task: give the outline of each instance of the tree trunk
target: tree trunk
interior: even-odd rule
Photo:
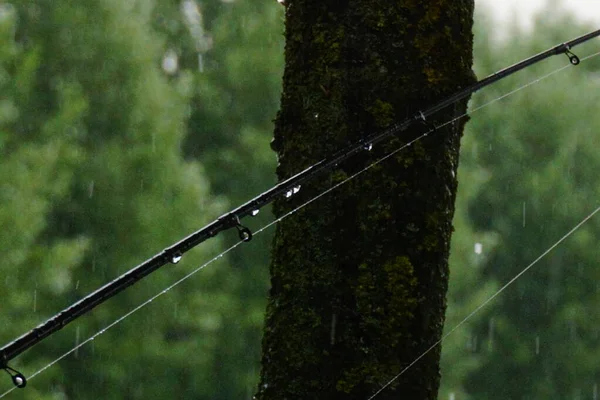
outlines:
[[[448,277],[448,257],[454,207],[459,146],[465,118],[441,128],[280,222],[274,241],[270,292],[263,343],[262,375],[256,399],[367,399],[441,337]],[[471,84],[473,0],[390,1],[362,0],[288,0],[286,7],[286,58],[281,109],[277,116],[273,146],[279,157],[278,177],[281,181],[364,135],[380,130],[393,122],[402,121],[458,89]],[[338,166],[334,172],[303,186],[298,195],[276,201],[274,211],[277,217],[282,215],[423,133],[428,127],[419,125]],[[423,358],[379,395],[378,399],[436,400],[439,383],[439,347]],[[434,123],[441,124],[465,112],[466,101],[437,113]]]

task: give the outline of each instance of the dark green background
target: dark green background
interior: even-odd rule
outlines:
[[[279,100],[283,53],[283,7],[271,0],[205,1],[185,17],[179,1],[68,0],[0,1],[0,343],[5,344],[86,294],[275,183],[276,160],[269,144]],[[591,59],[473,113],[464,136],[452,258],[447,331],[598,206],[599,60]],[[256,390],[259,368],[261,331],[268,284],[270,230],[237,249],[34,378],[25,390],[12,392],[7,399],[163,399],[167,398],[249,399]],[[598,399],[600,336],[598,245],[600,223],[592,220],[444,342],[442,399]],[[176,266],[167,266],[22,355],[11,364],[28,376],[234,243],[233,232],[213,239],[191,252]],[[475,65],[479,78],[591,29],[567,15],[552,17],[547,9],[535,21],[532,33],[512,29],[505,41],[495,39],[485,9],[477,13]],[[567,57],[556,57],[482,91],[470,102],[473,109],[568,63]],[[177,53],[179,69],[171,75],[160,68],[165,54]],[[249,223],[254,230],[271,220],[267,209]],[[581,57],[596,51],[597,39],[575,49]],[[0,382],[0,392],[12,388],[7,374]],[[474,243],[482,243],[482,254],[474,253]]]

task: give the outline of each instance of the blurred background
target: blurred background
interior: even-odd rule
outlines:
[[[0,0],[0,345],[10,341],[107,282],[274,184],[276,157],[269,147],[283,69],[283,7],[274,0]],[[447,332],[598,206],[600,63],[600,57],[582,62],[473,113],[464,135],[453,241]],[[251,399],[258,380],[263,314],[266,302],[271,231],[267,230],[247,245],[239,247],[32,379],[27,388],[9,393],[8,399]],[[443,344],[443,385],[439,399],[598,399],[600,395],[600,314],[599,221],[592,220],[474,317],[451,334]],[[475,70],[479,78],[598,27],[600,10],[595,1],[531,1],[526,4],[477,0]],[[165,267],[15,359],[10,365],[29,376],[236,242],[236,232],[228,232],[193,249],[178,265]],[[567,64],[569,59],[558,56],[485,89],[471,100],[472,110]],[[599,38],[573,50],[582,58],[600,50]],[[247,224],[255,230],[273,219],[266,209]],[[0,394],[13,387],[8,376],[1,374]]]

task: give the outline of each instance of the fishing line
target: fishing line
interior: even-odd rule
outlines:
[[[555,55],[566,55],[572,65],[579,65],[581,60],[570,50],[575,46],[600,36],[600,30],[596,30],[551,48],[492,74],[454,93],[428,108],[421,110],[411,118],[392,124],[386,130],[372,133],[354,142],[279,183],[252,199],[184,238],[81,299],[26,333],[0,348],[0,368],[10,375],[15,385],[22,388],[26,386],[26,377],[8,365],[11,360],[81,316],[89,312],[109,299],[165,265],[178,263],[186,252],[224,231],[235,227],[241,240],[249,242],[252,238],[252,231],[240,223],[244,217],[257,214],[261,208],[271,203],[282,195],[289,197],[298,191],[303,183],[313,179],[318,175],[336,168],[338,164],[409,128],[414,124],[423,123],[428,124],[427,119],[441,110],[469,97],[476,92],[517,72]]]
[[[416,142],[426,137],[437,130],[442,128],[493,104],[515,94],[520,91],[540,82],[574,65],[568,64],[548,73],[519,87],[458,116],[426,132],[414,139],[402,145],[386,155],[375,161],[363,169],[349,176],[342,181],[331,187],[294,209],[256,231],[256,235],[264,230],[277,223],[313,202],[372,168],[390,158],[402,150],[410,146]],[[580,59],[584,61],[600,55],[600,51]]]
[[[591,213],[545,251],[537,258],[481,304],[477,307],[462,320],[438,340],[397,374],[367,400],[372,400],[430,352],[438,346],[459,328],[474,316],[483,308],[499,295],[555,248],[570,236],[597,213],[600,211],[600,206]],[[497,98],[477,107],[467,114],[471,114],[483,108],[495,103],[547,78],[570,67],[572,65],[566,65],[528,83]],[[584,61],[600,55],[600,51],[580,59]],[[464,115],[457,118],[464,117]]]
[[[92,341],[133,314],[146,306],[162,295],[165,294],[203,269],[214,262],[223,257],[228,253],[243,243],[243,241],[241,240],[195,269],[169,286],[131,310],[77,345],[31,375],[27,380],[30,380],[77,350],[86,344]],[[5,396],[17,388],[15,385],[11,389],[0,395],[0,399]]]
[[[368,399],[369,400],[373,399],[430,352],[432,350],[441,344],[444,340],[475,315],[483,308],[510,286],[549,253],[563,242],[600,211],[600,207],[598,207],[576,225],[568,232],[553,244],[532,262],[505,284],[497,291],[477,307],[461,321],[456,325],[440,339],[432,345],[390,380]]]
[[[536,79],[518,88],[506,93],[503,95],[479,106],[468,112],[469,115],[479,110],[514,94],[528,87],[538,83],[543,80],[560,72],[573,66],[574,65],[567,64]],[[585,61],[600,55],[600,51],[582,58],[581,57],[581,61]]]
[[[519,87],[456,117],[436,127],[405,143],[386,155],[376,160],[364,168],[315,196],[254,232],[256,236],[336,189],[354,179],[368,170],[392,157],[399,152],[440,129],[518,92],[572,66],[566,65]],[[221,258],[242,244],[245,240],[241,240],[217,255],[158,293],[111,323],[34,373],[27,379],[32,379],[57,363],[86,344],[92,341],[133,314],[168,292],[217,260]],[[440,340],[434,344],[371,397],[370,400],[376,396],[444,340],[488,303],[510,284],[525,272],[575,230],[570,232],[517,276],[452,329]],[[18,387],[14,386],[0,395],[1,399]],[[600,55],[599,52],[581,59],[583,61]],[[592,217],[593,213],[578,225],[579,226]],[[600,210],[600,207],[594,213]]]

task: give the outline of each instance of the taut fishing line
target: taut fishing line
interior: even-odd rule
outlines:
[[[476,308],[438,340],[417,357],[396,375],[382,386],[379,390],[367,399],[372,400],[388,387],[430,352],[442,343],[460,327],[477,314],[482,309],[498,296],[529,270],[554,249],[563,242],[600,211],[600,207],[598,207],[576,225],[568,232],[553,244],[532,262],[523,269]],[[471,114],[500,100],[510,96],[515,93],[526,88],[570,67],[570,65],[566,65],[528,83],[520,87],[482,105],[469,112]],[[584,61],[600,55],[600,51],[580,59]]]
[[[281,195],[289,197],[298,191],[303,183],[326,171],[330,171],[340,163],[407,129],[417,123],[427,123],[428,118],[443,109],[467,98],[481,89],[552,56],[562,54],[566,55],[572,65],[579,65],[580,58],[571,52],[571,48],[600,35],[600,30],[596,30],[554,47],[501,70],[478,81],[471,85],[456,92],[430,107],[422,110],[412,117],[391,125],[383,131],[372,133],[355,142],[351,143],[340,150],[277,184],[263,193],[184,238],[81,299],[26,333],[0,348],[0,368],[9,374],[15,385],[21,388],[25,387],[27,382],[25,376],[8,365],[10,361],[47,337],[158,269],[170,263],[177,264],[186,252],[221,232],[233,228],[237,229],[240,240],[248,241],[252,240],[252,231],[241,223],[241,219],[250,215],[255,216],[261,208],[271,203]]]
[[[94,334],[57,358],[32,374],[28,379],[29,381],[86,344],[92,341],[133,314],[151,303],[159,297],[165,294],[209,265],[221,258],[244,242],[240,241],[235,244],[198,267],[166,288],[159,292],[128,312]],[[17,388],[17,386],[13,386],[11,389],[0,395],[0,399],[5,396]]]
[[[426,132],[406,143],[341,181],[259,229],[253,235],[257,235],[319,199],[377,165],[392,157],[399,152],[433,133],[438,129],[442,128],[495,103],[535,84],[572,66],[566,65],[521,86],[448,121]],[[60,356],[32,374],[28,379],[32,379],[54,365],[86,344],[92,341],[130,316],[154,301],[211,264],[235,249],[246,240],[242,239],[230,247],[195,269],[169,286],[125,314]],[[404,369],[376,392],[369,400],[374,398],[438,345],[486,305],[548,253],[557,246],[600,210],[599,208],[591,214],[545,252],[537,259],[470,314],[463,320],[412,362]],[[19,386],[14,386],[0,395],[2,399]],[[598,56],[600,52],[582,58],[582,61]]]
[[[431,351],[438,346],[449,336],[469,320],[494,299],[510,286],[548,254],[563,242],[580,228],[600,211],[600,207],[598,207],[583,219],[569,231],[559,239],[546,250],[499,289],[476,308],[438,340],[416,358],[371,396],[367,400],[372,400],[384,390],[388,387]]]

